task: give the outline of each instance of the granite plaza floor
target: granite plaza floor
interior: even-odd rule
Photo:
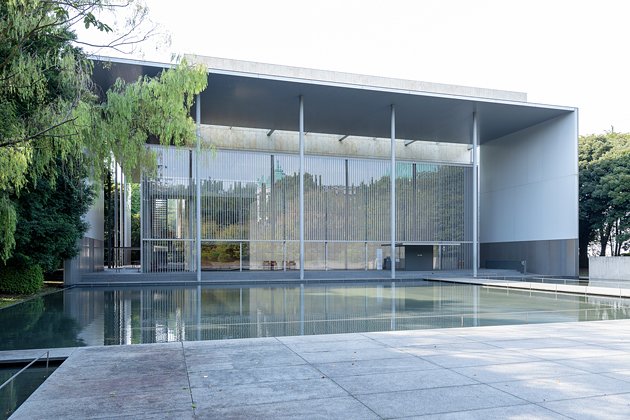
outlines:
[[[70,356],[33,395],[12,415],[11,420],[96,418],[173,419],[373,419],[390,418],[425,419],[628,419],[630,413],[630,320],[622,320],[410,331],[288,337],[65,349],[58,352]],[[3,359],[20,358],[15,352],[0,352]]]

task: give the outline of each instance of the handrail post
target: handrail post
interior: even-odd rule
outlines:
[[[50,353],[49,349],[47,352],[46,367],[46,377],[48,377],[49,367],[49,351]]]
[[[9,406],[9,410],[7,411],[11,412],[12,410],[12,406],[13,388],[13,378],[11,378],[10,389]]]

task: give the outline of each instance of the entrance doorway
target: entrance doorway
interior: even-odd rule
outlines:
[[[433,245],[405,245],[406,265],[406,271],[431,271],[434,269],[433,264]]]

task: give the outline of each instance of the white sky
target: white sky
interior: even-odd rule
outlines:
[[[579,107],[580,134],[602,133],[614,126],[615,132],[630,132],[630,58],[623,58],[628,52],[630,37],[627,20],[630,15],[630,0],[480,0],[350,1],[346,0],[280,1],[261,1],[147,0],[152,20],[161,23],[173,39],[168,49],[157,52],[151,44],[145,44],[144,59],[168,62],[172,53],[186,53],[286,65],[434,82],[526,92],[529,102]]]

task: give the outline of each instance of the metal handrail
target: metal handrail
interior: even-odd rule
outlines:
[[[0,386],[0,390],[10,383],[10,388],[9,403],[8,412],[12,411],[13,384],[15,378],[44,356],[46,354],[46,377],[48,376],[49,366],[49,362],[50,358],[49,356],[50,350],[47,350],[46,352],[39,356],[28,364],[27,366],[23,368],[4,383]]]
[[[595,287],[614,288],[615,284],[617,289],[626,289],[630,288],[630,282],[623,282],[626,287],[622,288],[621,286],[622,282],[618,282],[601,280],[588,280],[569,278],[571,279],[543,276],[532,276],[530,277],[503,277],[502,280],[506,281],[513,280],[523,282],[531,282],[545,284],[546,279],[548,284],[560,284],[567,285],[568,282],[572,285],[590,287]],[[487,279],[500,280],[497,276],[496,278],[484,278]],[[485,277],[477,277],[481,279]]]
[[[617,289],[630,289],[630,282],[618,282],[601,280],[589,280],[570,278],[560,278],[548,276],[533,276],[525,277],[509,276],[489,275],[486,273],[474,278],[468,278],[468,284],[475,284],[476,280],[512,281],[521,282],[538,283],[545,284],[545,280],[547,280],[547,284],[561,284],[566,285],[568,284],[577,286],[592,287],[614,288],[615,284]],[[428,277],[424,280],[436,281],[444,280],[455,276],[447,275],[449,276],[433,277]],[[621,287],[622,283],[627,287]]]

